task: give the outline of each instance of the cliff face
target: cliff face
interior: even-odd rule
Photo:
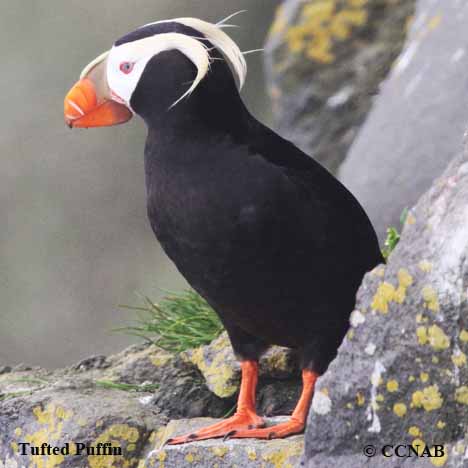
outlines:
[[[411,207],[442,173],[453,158],[460,152],[461,138],[468,120],[468,77],[467,71],[468,57],[466,44],[468,39],[468,4],[454,0],[434,1],[428,0],[419,0],[409,36],[403,52],[395,64],[360,132],[339,172],[340,178],[363,204],[375,226],[380,238],[384,237],[386,228],[391,225],[398,226],[400,214],[405,207]]]
[[[307,153],[312,155],[334,173],[344,159],[378,92],[380,83],[385,77],[404,44],[408,23],[414,10],[415,0],[379,0],[375,1],[337,0],[285,0],[278,10],[265,47],[265,59],[268,88],[273,103],[276,128],[284,136],[292,140]]]
[[[467,364],[468,342],[468,150],[464,150],[409,213],[400,244],[392,254],[386,267],[380,266],[366,276],[359,291],[356,308],[351,317],[351,328],[335,359],[324,376],[320,379],[310,414],[306,437],[305,466],[313,468],[335,466],[350,468],[363,464],[366,460],[363,454],[364,447],[371,445],[379,451],[373,461],[378,467],[430,466],[464,467],[468,463],[465,455],[468,430],[468,368]],[[400,459],[382,457],[380,450],[384,444],[404,444],[423,447],[441,443],[446,449],[442,458]]]

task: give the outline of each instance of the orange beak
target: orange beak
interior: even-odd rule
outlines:
[[[124,105],[116,102],[106,97],[99,97],[94,84],[89,78],[86,77],[79,80],[66,95],[64,102],[64,113],[65,121],[69,127],[82,128],[110,126],[119,124],[129,121],[133,115],[131,111]]]

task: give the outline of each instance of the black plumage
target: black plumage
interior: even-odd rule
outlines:
[[[70,126],[84,127],[122,123],[131,117],[128,106],[145,120],[148,128],[145,155],[148,218],[163,248],[187,280],[209,303],[219,315],[228,332],[234,350],[241,361],[242,379],[237,411],[231,418],[193,434],[173,439],[170,444],[223,436],[268,438],[285,436],[303,431],[317,377],[326,370],[346,332],[356,293],[364,274],[383,261],[374,229],[361,206],[348,190],[317,162],[255,119],[243,104],[229,62],[200,31],[176,21],[148,25],[125,36],[115,43],[117,50],[127,44],[162,34],[163,51],[149,55],[128,103],[103,83],[102,74],[105,67],[111,67],[112,83],[119,85],[112,56],[108,66],[105,53],[90,64],[65,99],[65,117]],[[263,430],[264,422],[255,412],[255,399],[259,356],[273,343],[297,349],[303,356],[303,392],[290,421]],[[191,94],[180,100],[197,76],[196,61],[168,44],[176,38],[166,34],[176,32],[179,43],[188,44],[180,35],[189,36],[204,43],[210,52],[211,68]],[[131,74],[134,64],[127,58],[119,66],[123,75]],[[209,25],[214,37],[220,34],[215,25]],[[233,55],[240,51],[224,40]],[[128,92],[128,82],[122,81],[121,90]],[[189,24],[207,25],[198,20]],[[98,90],[105,97],[97,98]]]
[[[168,111],[169,107],[185,90],[194,77],[194,65],[180,52],[168,51],[153,57],[146,68],[132,98],[131,107],[146,120],[148,131],[145,155],[148,213],[152,227],[163,248],[187,280],[216,310],[228,331],[234,349],[241,358],[255,358],[267,345],[276,344],[297,348],[304,352],[304,364],[321,374],[335,354],[348,326],[348,318],[355,302],[355,294],[364,274],[382,261],[376,235],[368,217],[352,194],[323,167],[292,144],[257,121],[247,110],[240,97],[232,74],[224,60],[215,60],[208,75],[190,97]],[[201,34],[176,24],[177,28],[196,36]],[[168,79],[167,70],[171,70],[172,79]]]

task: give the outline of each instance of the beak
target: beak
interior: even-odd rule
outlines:
[[[65,121],[70,128],[84,128],[110,126],[120,124],[129,121],[133,114],[126,106],[109,99],[99,99],[92,82],[89,79],[85,78],[77,82],[65,97],[64,106],[64,113]]]
[[[65,121],[70,128],[82,128],[111,126],[127,122],[133,115],[131,111],[126,106],[111,99],[111,94],[106,82],[103,78],[104,66],[96,66],[88,75],[81,78],[71,89],[66,96],[64,102],[64,115]]]

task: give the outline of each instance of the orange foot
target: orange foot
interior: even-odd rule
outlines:
[[[229,438],[246,438],[267,439],[284,438],[295,434],[299,434],[303,432],[305,426],[304,422],[292,417],[289,421],[273,426],[261,429],[245,430],[239,430],[232,434],[229,434]]]
[[[246,432],[253,429],[260,428],[265,426],[264,420],[254,413],[239,413],[223,421],[190,434],[173,438],[168,440],[166,444],[174,445],[203,440],[207,439],[225,437],[234,434]]]

